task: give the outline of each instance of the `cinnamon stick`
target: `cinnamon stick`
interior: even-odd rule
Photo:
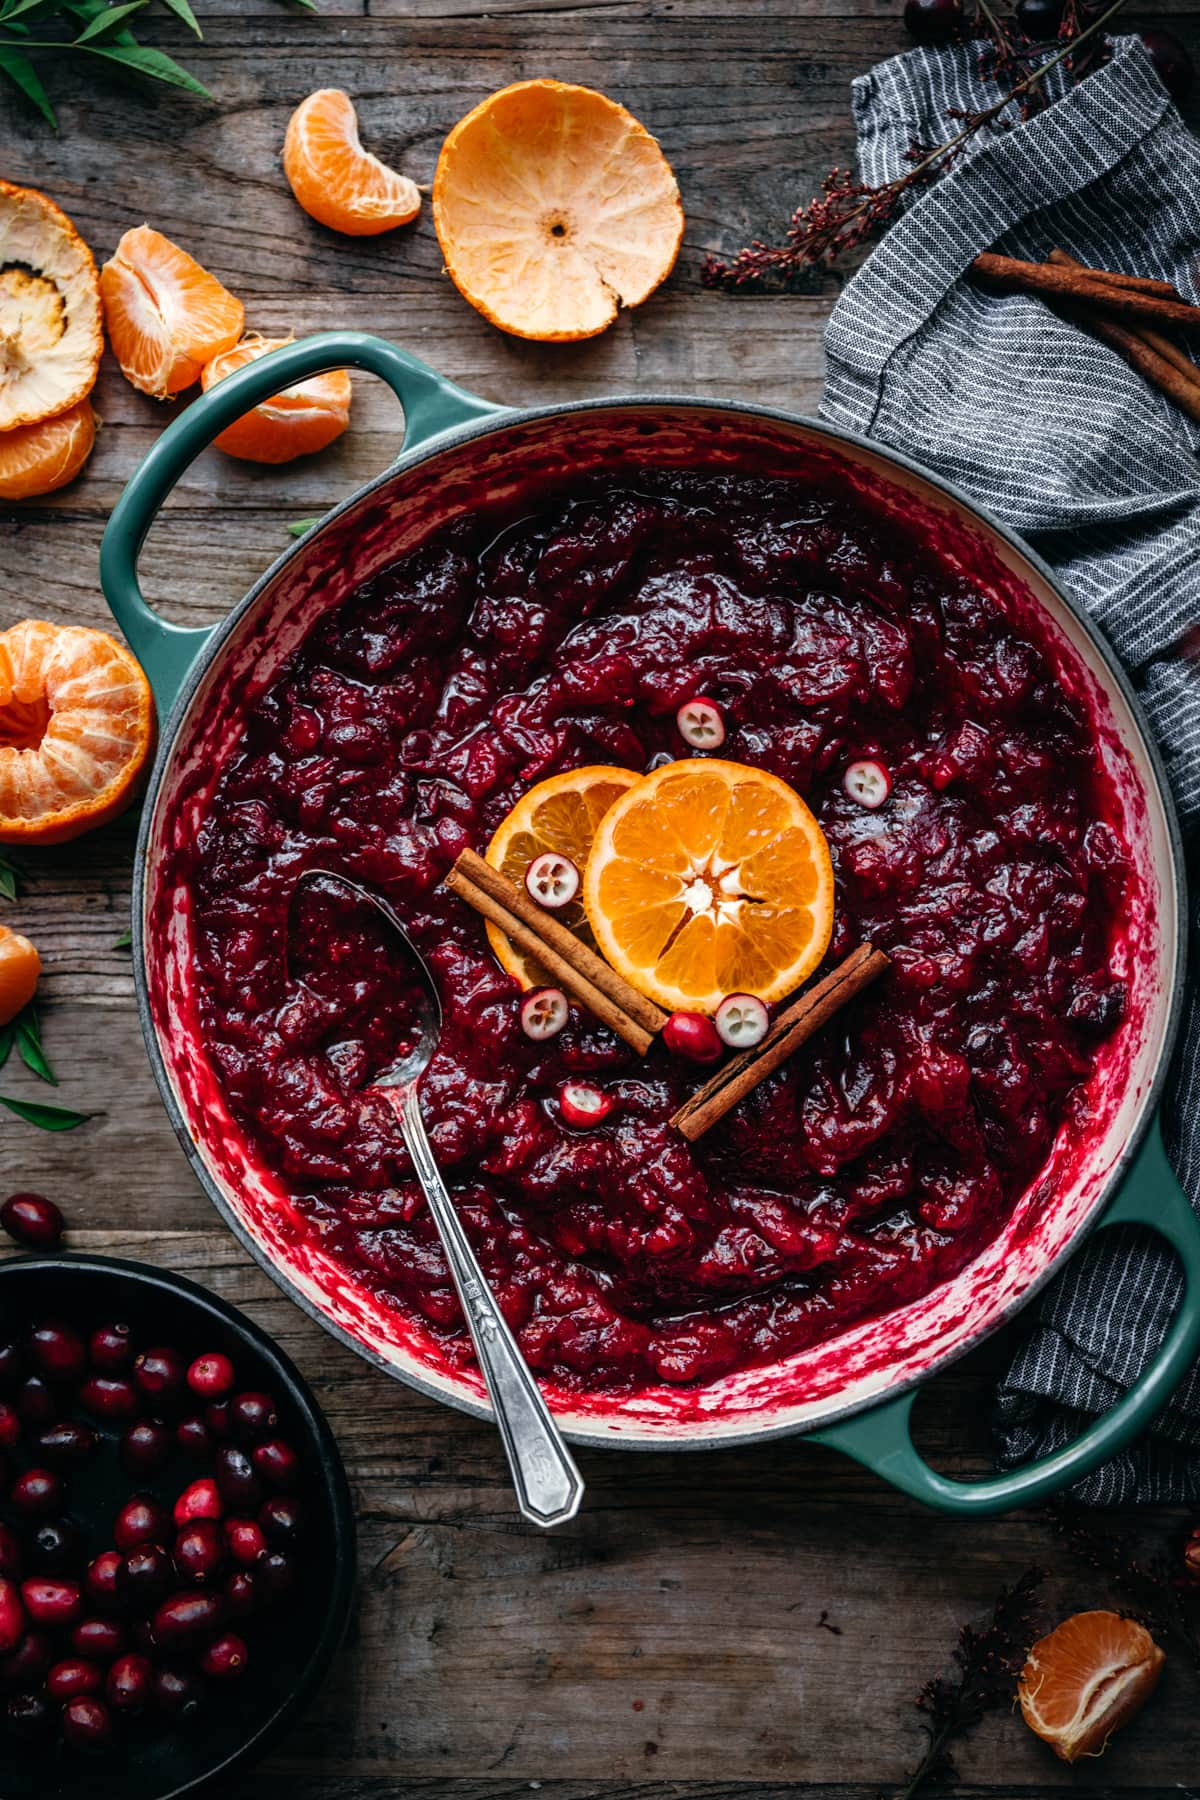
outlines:
[[[1200,324],[1200,307],[1137,289],[1105,282],[1100,273],[1053,263],[1034,263],[986,252],[975,258],[971,269],[979,277],[1012,290],[1042,294],[1064,302],[1089,303],[1122,317],[1194,328]]]
[[[1166,338],[1140,321],[1128,320],[1122,323],[1107,317],[1089,304],[1065,306],[1066,312],[1121,354],[1144,377],[1193,418],[1200,422],[1200,372],[1183,351]],[[1047,261],[1056,266],[1078,269],[1084,267],[1060,248],[1051,249]],[[1112,277],[1105,271],[1101,279],[1111,281]]]
[[[759,1047],[744,1052],[727,1063],[674,1114],[670,1122],[691,1142],[699,1138],[839,1011],[891,966],[889,957],[868,942],[855,949],[835,969],[800,996],[777,1020]]]

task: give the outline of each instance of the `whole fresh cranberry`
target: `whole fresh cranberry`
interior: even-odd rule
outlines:
[[[229,1403],[225,1400],[211,1403],[205,1407],[203,1418],[212,1439],[225,1441],[231,1434],[231,1425]]]
[[[36,1442],[39,1455],[48,1464],[56,1468],[71,1468],[86,1462],[96,1448],[96,1434],[92,1427],[82,1420],[62,1419],[45,1427],[37,1434]]]
[[[222,1499],[228,1507],[243,1512],[251,1512],[263,1499],[262,1485],[245,1450],[235,1444],[222,1444],[218,1449],[215,1461],[215,1478]]]
[[[156,1544],[141,1544],[123,1554],[118,1570],[116,1588],[122,1603],[141,1613],[148,1612],[161,1598],[171,1584],[173,1577],[173,1563],[164,1548]]]
[[[70,1700],[64,1707],[61,1716],[61,1729],[64,1740],[71,1748],[92,1753],[99,1753],[109,1750],[113,1740],[113,1727],[110,1713],[104,1703],[91,1696],[82,1696]]]
[[[9,1733],[21,1743],[36,1743],[49,1738],[55,1725],[58,1710],[42,1692],[28,1691],[11,1696],[4,1710]]]
[[[142,1394],[157,1402],[170,1401],[183,1393],[187,1374],[186,1362],[181,1353],[174,1348],[158,1346],[144,1352],[136,1358],[134,1365],[134,1379]]]
[[[21,1542],[16,1533],[10,1526],[0,1520],[0,1576],[19,1577],[23,1568],[24,1558]]]
[[[36,1426],[47,1424],[56,1417],[59,1411],[59,1404],[48,1382],[42,1376],[34,1374],[27,1377],[17,1391],[15,1404],[21,1418],[27,1425]]]
[[[234,1367],[230,1359],[222,1353],[210,1352],[196,1358],[187,1370],[187,1384],[197,1396],[207,1401],[219,1402],[232,1391],[236,1379]]]
[[[158,1667],[153,1674],[152,1698],[156,1709],[165,1716],[174,1720],[186,1719],[195,1714],[202,1704],[203,1689],[198,1677],[186,1668]]]
[[[25,1372],[27,1359],[23,1345],[14,1340],[0,1341],[0,1391],[10,1392]]]
[[[272,1438],[255,1445],[251,1453],[251,1459],[255,1470],[270,1487],[279,1490],[293,1489],[298,1486],[301,1474],[299,1457],[290,1444],[279,1438]]]
[[[15,1408],[8,1403],[0,1402],[0,1451],[14,1448],[20,1439],[22,1431],[21,1419]]]
[[[173,1448],[173,1435],[162,1419],[138,1419],[126,1428],[120,1441],[120,1455],[123,1466],[133,1474],[150,1475],[162,1468],[169,1459]]]
[[[127,1639],[124,1627],[114,1619],[94,1616],[79,1621],[74,1627],[71,1634],[71,1646],[78,1657],[109,1663],[126,1649]]]
[[[92,1602],[109,1610],[116,1608],[119,1604],[118,1575],[122,1561],[122,1555],[114,1549],[108,1549],[98,1554],[88,1566],[85,1576],[85,1588]]]
[[[220,1628],[224,1615],[223,1601],[219,1596],[206,1592],[189,1591],[171,1595],[158,1606],[153,1616],[153,1633],[156,1641],[166,1652],[204,1640]]]
[[[202,1416],[197,1414],[186,1417],[180,1421],[176,1427],[175,1436],[179,1448],[189,1455],[199,1458],[205,1458],[212,1452],[214,1437]]]
[[[26,1612],[21,1589],[13,1578],[0,1576],[0,1654],[6,1655],[14,1651],[25,1634],[27,1626]]]
[[[262,1527],[254,1520],[242,1518],[231,1518],[224,1521],[225,1539],[229,1554],[233,1561],[243,1567],[250,1567],[266,1554],[268,1546]]]
[[[219,1524],[211,1519],[200,1519],[184,1527],[177,1536],[174,1547],[174,1563],[179,1579],[187,1585],[205,1586],[214,1583],[222,1572],[226,1552],[225,1536]]]
[[[963,18],[962,0],[906,0],[904,11],[905,28],[919,43],[939,43],[948,41],[959,31]]]
[[[116,1658],[109,1670],[105,1690],[106,1701],[113,1710],[127,1716],[139,1715],[150,1702],[153,1693],[154,1671],[153,1665],[148,1657],[138,1652],[128,1652]]]
[[[261,1598],[268,1604],[279,1605],[290,1599],[295,1593],[298,1583],[298,1569],[294,1558],[284,1550],[272,1550],[255,1565],[255,1587]]]
[[[96,1416],[107,1420],[130,1419],[137,1415],[141,1407],[141,1396],[131,1380],[124,1376],[95,1374],[85,1381],[80,1390],[80,1402]]]
[[[180,1527],[197,1519],[221,1519],[225,1509],[216,1481],[211,1478],[202,1478],[189,1485],[176,1499],[173,1510],[175,1524]]]
[[[30,1544],[30,1557],[31,1569],[41,1573],[56,1575],[73,1573],[82,1559],[82,1538],[79,1530],[69,1519],[61,1518],[56,1520],[46,1520],[37,1526]]]
[[[83,1615],[83,1601],[81,1588],[77,1582],[60,1577],[43,1576],[27,1578],[21,1585],[21,1597],[28,1616],[37,1625],[52,1628],[64,1628],[72,1625]]]
[[[93,1332],[89,1342],[89,1357],[92,1368],[104,1374],[115,1374],[124,1371],[130,1364],[133,1353],[133,1341],[131,1329],[127,1324],[118,1322],[100,1326]]]
[[[303,1526],[303,1510],[297,1498],[285,1495],[276,1495],[267,1499],[260,1508],[257,1517],[262,1530],[271,1543],[286,1548],[293,1546],[300,1537]]]
[[[248,1651],[244,1640],[235,1633],[227,1632],[218,1637],[207,1647],[201,1658],[201,1669],[206,1676],[219,1681],[231,1681],[240,1678],[245,1672],[248,1661]]]
[[[42,1518],[59,1510],[63,1496],[63,1486],[60,1476],[52,1470],[32,1468],[20,1475],[12,1485],[9,1497],[14,1510],[28,1518]]]
[[[247,1569],[237,1569],[227,1577],[222,1591],[229,1615],[236,1618],[250,1617],[258,1608],[257,1587],[253,1573]]]
[[[49,1380],[62,1383],[75,1383],[82,1379],[87,1367],[87,1349],[82,1336],[72,1327],[56,1319],[37,1326],[31,1334],[30,1345],[33,1360],[38,1370]]]
[[[52,1699],[67,1701],[78,1695],[92,1695],[100,1692],[104,1684],[104,1674],[99,1664],[80,1658],[66,1658],[52,1665],[46,1676],[46,1688]]]
[[[662,1040],[668,1050],[693,1062],[704,1065],[715,1063],[723,1055],[724,1047],[712,1019],[703,1014],[687,1011],[676,1011],[670,1015],[662,1031]]]
[[[40,1687],[44,1676],[54,1657],[51,1637],[47,1633],[36,1630],[28,1630],[14,1649],[0,1660],[0,1684],[10,1691]]]
[[[121,1508],[114,1523],[113,1537],[116,1547],[124,1552],[142,1544],[165,1544],[173,1533],[170,1518],[164,1506],[151,1495],[137,1494],[130,1497]]]
[[[64,1229],[64,1220],[60,1209],[51,1201],[40,1195],[20,1191],[12,1195],[0,1207],[0,1225],[14,1241],[26,1247],[44,1250],[54,1250],[61,1242]]]
[[[1173,100],[1180,104],[1187,96],[1193,84],[1195,73],[1193,61],[1186,47],[1174,33],[1166,30],[1152,30],[1141,33],[1141,40],[1162,83]]]
[[[253,1443],[268,1436],[279,1423],[273,1399],[268,1393],[248,1391],[235,1395],[229,1402],[230,1425],[234,1437],[244,1443]]]

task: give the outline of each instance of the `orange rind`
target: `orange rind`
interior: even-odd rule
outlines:
[[[94,385],[103,349],[103,337],[99,283],[93,255],[65,213],[43,193],[0,180],[0,433],[36,423],[63,413],[86,398]]]

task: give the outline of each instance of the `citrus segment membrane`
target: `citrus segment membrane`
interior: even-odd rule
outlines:
[[[94,385],[103,348],[99,282],[93,255],[61,208],[40,192],[0,180],[0,432],[55,416],[85,399]]]
[[[276,465],[320,450],[338,438],[348,427],[351,398],[351,379],[345,370],[333,370],[311,377],[280,392],[250,410],[215,438],[213,443],[225,453],[244,460]],[[229,374],[268,353],[294,341],[290,338],[271,339],[252,333],[213,359],[204,369],[201,380],[205,391]]]

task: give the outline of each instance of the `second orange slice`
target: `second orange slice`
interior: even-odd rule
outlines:
[[[745,991],[771,1004],[799,986],[822,960],[833,929],[834,879],[828,848],[819,825],[804,801],[778,777],[739,763],[708,758],[668,764],[641,779],[613,804],[599,825],[582,884],[587,915],[600,953],[636,988],[666,1008],[712,1013],[727,994]]]

